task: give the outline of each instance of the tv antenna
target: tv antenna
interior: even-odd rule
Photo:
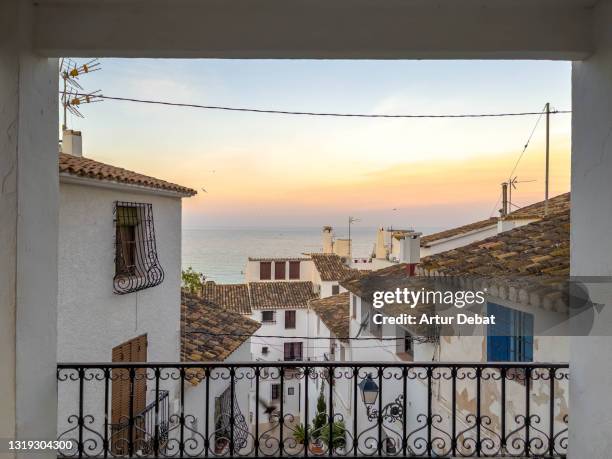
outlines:
[[[514,176],[509,179],[507,183],[508,187],[508,211],[512,212],[512,206],[519,208],[519,207],[513,204],[512,201],[512,189],[517,190],[517,186],[515,185],[522,183],[529,183],[537,181],[535,180],[525,180],[519,181],[517,176]]]
[[[63,85],[63,89],[61,99],[63,110],[63,117],[62,130],[67,130],[67,116],[68,112],[77,117],[84,118],[79,108],[81,104],[103,101],[97,96],[101,95],[101,91],[86,92],[77,79],[82,76],[97,71],[101,69],[101,65],[97,58],[91,60],[83,64],[79,64],[71,59],[67,58],[62,58],[59,70]]]

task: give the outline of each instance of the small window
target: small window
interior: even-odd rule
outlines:
[[[295,393],[295,388],[293,387],[289,387],[287,393],[289,395],[294,395]]]
[[[291,343],[284,343],[284,361],[291,361],[302,360],[302,351],[303,349],[302,342],[295,342]]]
[[[262,322],[265,323],[275,323],[275,311],[271,311],[267,310],[269,311],[262,311]]]
[[[278,261],[274,263],[275,271],[275,280],[284,280],[286,276],[286,265],[285,261],[279,262]]]
[[[289,279],[293,280],[300,279],[300,262],[298,261],[290,261],[289,266]]]
[[[262,353],[263,355],[267,355],[269,352],[269,347],[267,346],[263,346],[262,349]]]
[[[114,292],[118,294],[125,294],[153,287],[160,284],[164,278],[164,272],[159,262],[157,254],[152,205],[145,203],[122,202],[116,201],[114,212],[115,234],[115,274],[113,280]]]
[[[260,280],[271,280],[271,262],[260,262]]]
[[[294,310],[286,310],[285,313],[285,329],[295,329],[296,327],[296,311]]]
[[[280,396],[280,384],[272,384],[271,387],[271,400],[279,400]]]
[[[529,362],[533,360],[533,349],[534,317],[532,314],[513,309],[493,303],[487,303],[488,315],[495,315],[495,324],[487,325],[487,360],[493,362]]]
[[[336,295],[339,294],[340,290],[340,286],[337,284],[333,285],[332,286],[332,295]]]

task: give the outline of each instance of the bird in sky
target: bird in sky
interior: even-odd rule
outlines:
[[[202,191],[206,193],[208,193],[208,192],[205,188],[201,188]]]

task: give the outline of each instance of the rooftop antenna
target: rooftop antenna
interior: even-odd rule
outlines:
[[[79,77],[96,71],[101,70],[101,65],[97,58],[91,60],[83,64],[79,64],[71,59],[67,58],[62,58],[60,64],[59,71],[63,86],[61,101],[63,109],[63,117],[62,130],[67,130],[67,116],[68,112],[77,117],[84,118],[84,115],[79,111],[79,106],[86,103],[99,102],[103,100],[97,96],[101,95],[99,90],[91,92],[86,92],[78,81]]]
[[[349,216],[348,219],[348,240],[350,241],[351,239],[351,226],[352,224],[360,221],[360,219],[352,216]],[[349,243],[349,244],[353,245],[350,242]]]
[[[535,180],[528,180],[518,181],[518,177],[516,176],[514,177],[509,179],[508,184],[508,209],[511,213],[513,204],[512,201],[512,191],[513,189],[517,190],[516,184],[523,183],[529,183],[537,181]],[[514,206],[517,207],[519,206]]]

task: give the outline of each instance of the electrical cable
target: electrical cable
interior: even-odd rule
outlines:
[[[166,101],[102,95],[94,95],[83,93],[75,93],[74,96],[90,96],[97,99],[169,106],[177,107],[213,110],[267,114],[309,116],[332,117],[378,118],[427,118],[431,119],[442,118],[482,118],[522,116],[541,115],[541,112],[512,112],[490,113],[471,113],[449,114],[376,114],[354,113],[326,112],[318,112],[272,109],[264,109],[195,104],[191,103],[183,103]],[[549,113],[552,114],[564,114],[571,113],[571,110],[556,110]]]

